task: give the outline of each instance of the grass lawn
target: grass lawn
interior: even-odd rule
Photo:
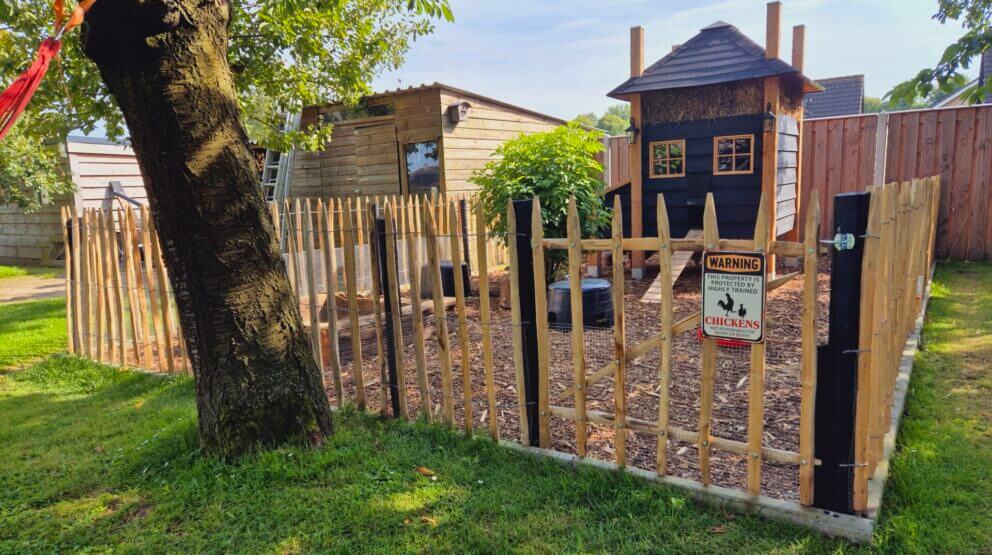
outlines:
[[[32,267],[18,266],[0,265],[0,279],[27,276],[35,276],[51,278],[55,278],[61,275],[62,268],[48,267]]]
[[[735,515],[692,502],[677,490],[591,469],[575,471],[423,424],[385,422],[349,411],[337,416],[337,434],[320,450],[286,448],[226,464],[197,451],[193,385],[189,377],[166,378],[121,371],[56,354],[28,368],[0,375],[0,551],[225,551],[506,552],[846,552],[860,549],[797,527],[743,515]],[[939,270],[926,337],[927,352],[920,355],[882,519],[873,550],[911,552],[977,552],[992,546],[992,436],[989,425],[992,395],[992,265],[950,266]],[[50,342],[64,341],[64,331],[52,330]],[[0,305],[0,320],[9,309],[25,310],[17,305]],[[9,332],[0,327],[0,345],[6,344]],[[417,466],[432,469],[433,477],[416,472]],[[27,352],[8,354],[23,361]]]
[[[64,351],[66,347],[65,298],[53,298],[42,300],[4,304],[0,305],[0,369],[22,365],[30,361],[40,359],[57,352]]]

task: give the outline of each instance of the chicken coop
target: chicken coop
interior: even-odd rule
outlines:
[[[612,206],[613,196],[620,195],[624,212],[625,236],[656,236],[656,197],[664,192],[673,237],[682,237],[702,227],[703,207],[707,193],[713,193],[722,237],[743,238],[752,236],[762,192],[776,200],[770,206],[773,238],[793,232],[800,202],[798,190],[803,97],[821,88],[803,74],[804,26],[794,26],[791,64],[779,58],[780,2],[768,3],[766,45],[760,46],[732,25],[718,20],[644,69],[644,28],[631,28],[631,76],[607,95],[631,103],[631,119],[627,134],[630,180],[608,190],[607,203]],[[634,273],[640,269],[635,256]]]

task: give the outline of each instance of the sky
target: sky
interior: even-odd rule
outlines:
[[[455,23],[440,23],[434,34],[418,39],[408,54],[406,62],[400,69],[385,73],[374,81],[375,90],[392,89],[436,81],[565,119],[587,111],[599,113],[615,102],[605,94],[629,76],[629,27],[641,24],[645,29],[645,67],[668,53],[673,45],[687,41],[702,28],[720,19],[733,25],[762,46],[765,34],[765,0],[451,0]],[[937,0],[782,0],[781,58],[790,61],[793,25],[806,24],[805,73],[814,79],[864,73],[867,96],[881,96],[925,67],[934,66],[947,46],[964,32],[956,21],[943,25],[931,18],[937,9]],[[969,76],[977,74],[973,65]]]

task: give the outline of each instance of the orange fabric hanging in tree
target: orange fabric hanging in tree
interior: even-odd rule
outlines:
[[[49,37],[42,42],[31,66],[0,94],[0,141],[8,133],[31,99],[48,70],[51,60],[57,56],[61,48],[61,36],[82,22],[86,13],[96,0],[83,0],[74,10],[67,22],[65,18],[63,0],[56,0],[53,7],[55,14],[55,26],[58,30],[55,37]]]

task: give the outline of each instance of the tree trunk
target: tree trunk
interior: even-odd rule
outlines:
[[[332,430],[330,407],[302,325],[299,307],[291,288],[259,186],[259,178],[240,117],[227,57],[227,26],[230,15],[227,0],[99,0],[89,13],[83,37],[85,51],[94,61],[124,115],[144,178],[155,222],[158,227],[195,376],[200,442],[206,449],[229,458],[257,448],[289,442],[320,443]]]

